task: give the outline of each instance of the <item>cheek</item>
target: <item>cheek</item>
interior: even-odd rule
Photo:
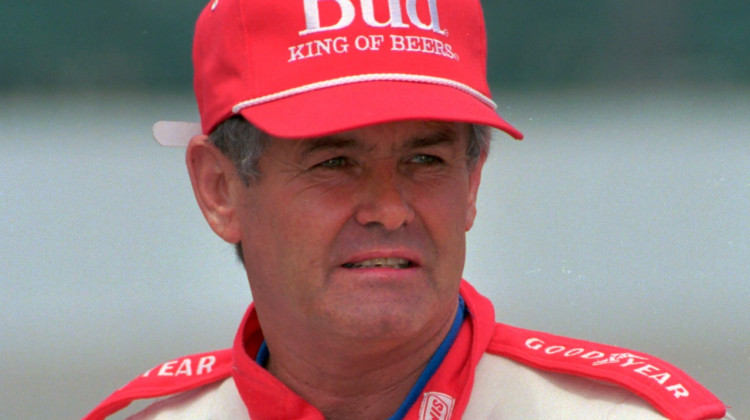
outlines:
[[[466,182],[452,182],[443,184],[438,187],[426,188],[416,188],[414,204],[418,208],[419,212],[425,220],[432,220],[435,225],[443,226],[444,229],[451,230],[464,231],[465,224],[467,215],[471,213],[468,203],[468,190]]]
[[[421,220],[439,255],[439,265],[446,267],[455,267],[462,271],[465,254],[466,230],[466,222],[469,215],[469,208],[467,204],[468,190],[465,182],[452,182],[439,188],[422,189],[418,199],[414,200],[415,209]]]
[[[290,276],[295,276],[300,271],[311,271],[327,262],[326,254],[337,233],[346,221],[347,213],[344,197],[336,198],[329,194],[310,191],[304,191],[298,194],[288,194],[275,196],[273,200],[268,199],[251,204],[247,209],[243,231],[243,240],[249,240],[256,252],[256,257],[251,257],[260,264],[269,265],[270,262]]]

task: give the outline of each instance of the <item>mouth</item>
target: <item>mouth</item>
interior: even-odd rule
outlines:
[[[356,262],[343,264],[342,267],[349,269],[385,268],[396,269],[405,269],[416,266],[413,262],[407,259],[401,258],[374,258]]]

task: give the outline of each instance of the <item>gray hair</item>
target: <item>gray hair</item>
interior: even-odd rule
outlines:
[[[209,136],[209,141],[233,162],[237,171],[246,186],[258,181],[261,175],[258,167],[258,163],[263,152],[270,142],[271,136],[259,129],[239,115],[235,115],[220,123]],[[473,169],[481,157],[489,153],[491,132],[489,126],[471,124],[466,151],[468,166]],[[240,262],[244,264],[242,245],[239,241],[235,246],[236,254]]]
[[[246,185],[259,179],[260,173],[258,166],[259,159],[270,141],[270,136],[250,123],[241,116],[235,115],[220,123],[209,136],[209,141],[234,163],[236,169],[241,178]]]

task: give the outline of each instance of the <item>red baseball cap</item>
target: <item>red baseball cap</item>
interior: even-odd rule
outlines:
[[[317,137],[380,123],[403,120],[435,120],[465,122],[495,127],[520,140],[524,136],[498,115],[486,79],[486,36],[480,0],[212,0],[201,13],[196,26],[193,51],[195,92],[202,123],[159,122],[154,127],[154,137],[164,145],[185,145],[193,135],[210,132],[221,122],[233,115],[240,114],[260,129],[276,137],[289,138]]]

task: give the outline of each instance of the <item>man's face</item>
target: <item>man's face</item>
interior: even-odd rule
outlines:
[[[362,339],[380,337],[404,338],[446,322],[454,312],[465,256],[465,233],[472,225],[475,213],[475,201],[483,160],[470,169],[465,158],[469,127],[464,124],[408,121],[372,126],[317,139],[297,140],[272,139],[259,162],[261,178],[239,192],[240,204],[237,211],[246,268],[261,325],[273,325],[286,334],[315,331]]]

